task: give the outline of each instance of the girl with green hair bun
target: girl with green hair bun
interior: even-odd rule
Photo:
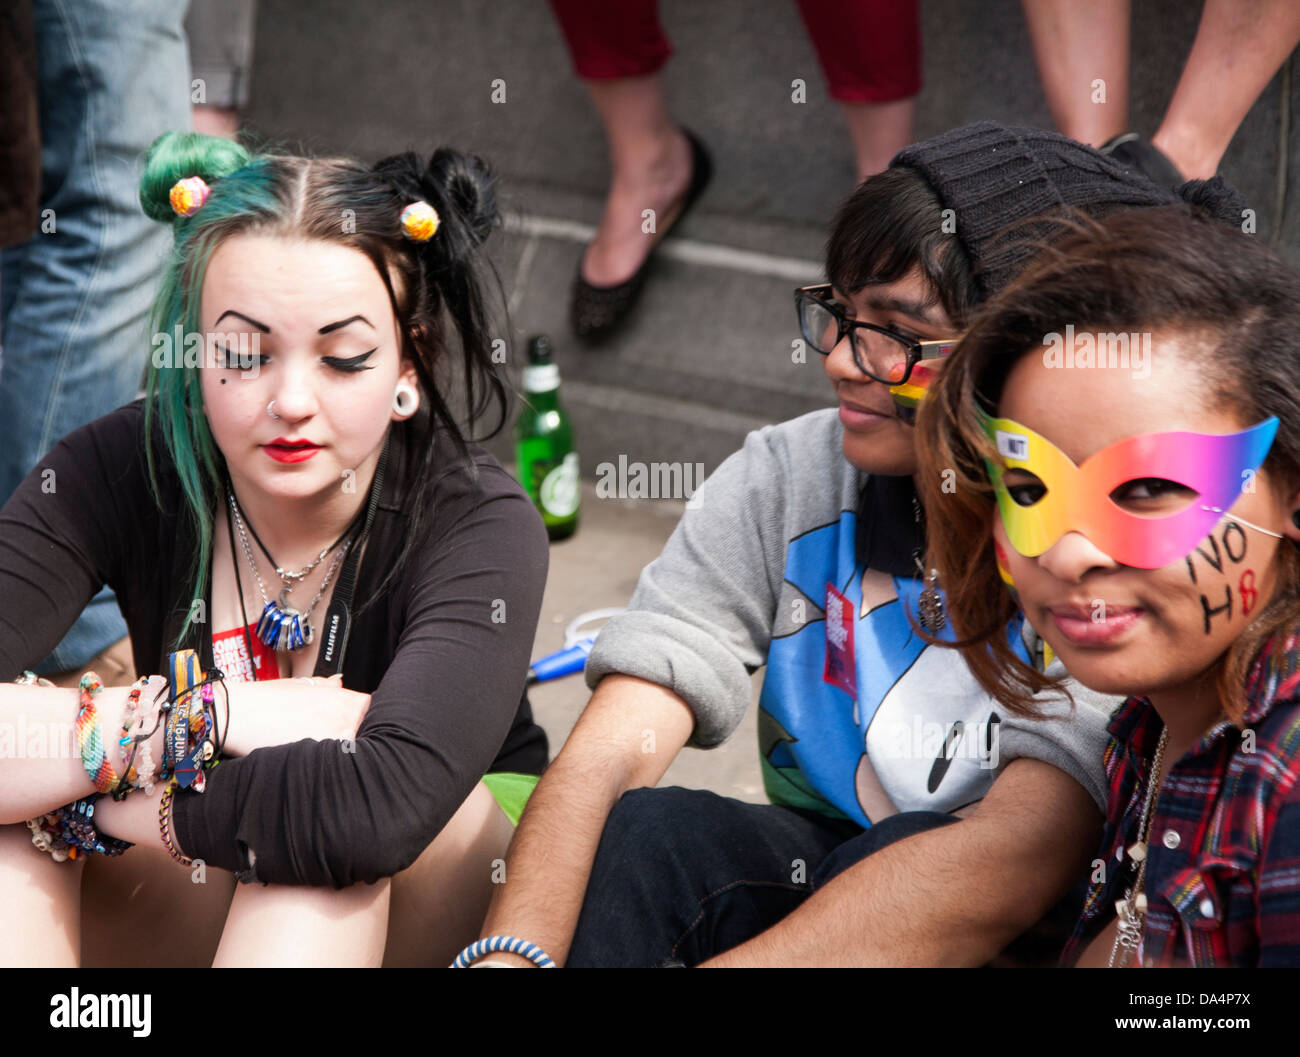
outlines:
[[[426,162],[409,152],[366,166],[353,160],[250,153],[235,143],[194,134],[166,133],[150,148],[140,198],[147,215],[173,226],[176,243],[159,291],[143,397],[63,438],[34,469],[0,512],[0,713],[48,739],[49,752],[9,752],[0,767],[0,927],[18,941],[10,960],[31,964],[444,964],[477,933],[521,803],[546,761],[546,741],[523,691],[548,562],[546,534],[527,496],[472,438],[475,425],[496,409],[494,433],[507,418],[507,387],[494,359],[479,248],[498,222],[493,179],[479,158],[440,148]],[[113,586],[128,624],[137,673],[175,673],[168,659],[193,649],[199,678],[221,674],[202,748],[213,759],[175,770],[177,781],[146,783],[135,763],[164,757],[165,716],[151,736],[142,720],[163,681],[83,691],[9,683],[45,656],[103,584]],[[81,739],[64,746],[78,715]]]

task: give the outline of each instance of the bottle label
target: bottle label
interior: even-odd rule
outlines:
[[[562,518],[571,516],[578,510],[580,498],[579,460],[576,452],[569,452],[560,464],[549,471],[542,481],[539,491],[540,504],[545,512],[553,517]]]

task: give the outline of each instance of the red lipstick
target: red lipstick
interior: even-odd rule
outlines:
[[[304,439],[293,440],[281,437],[274,440],[262,446],[264,451],[272,458],[281,463],[296,463],[305,461],[321,450],[320,446]]]

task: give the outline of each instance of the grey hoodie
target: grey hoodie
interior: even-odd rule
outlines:
[[[709,749],[731,736],[750,705],[750,674],[766,664],[759,719],[760,750],[766,788],[771,801],[853,819],[863,826],[895,812],[921,809],[954,812],[981,799],[1001,769],[1019,756],[1044,760],[1077,779],[1104,812],[1106,801],[1102,761],[1108,716],[1122,700],[1098,694],[1070,680],[1074,709],[1061,694],[1040,696],[1041,720],[1009,714],[977,685],[958,651],[925,644],[913,630],[921,582],[864,567],[855,554],[858,508],[866,478],[843,457],[838,412],[830,408],[753,432],[696,493],[661,555],[643,570],[627,612],[605,624],[588,660],[585,677],[592,688],[608,673],[630,674],[669,688],[687,703],[696,718],[690,745]],[[1043,668],[1040,639],[1019,616],[1008,627],[1008,637],[1022,658]],[[1058,659],[1046,671],[1064,672]]]

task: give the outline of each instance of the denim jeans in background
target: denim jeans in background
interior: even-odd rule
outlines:
[[[54,230],[36,230],[28,241],[0,253],[0,504],[7,499],[44,454],[65,434],[137,397],[151,347],[148,316],[161,268],[172,241],[168,228],[145,217],[137,200],[144,153],[159,133],[191,128],[188,54],[182,27],[188,0],[32,0],[37,42],[42,149],[41,216]],[[103,589],[39,669],[43,674],[77,668],[128,633],[112,593]]]
[[[704,791],[675,788],[630,790],[614,807],[601,839],[566,965],[570,967],[650,967],[672,958],[691,967],[742,944],[780,921],[834,876],[894,841],[956,821],[954,816],[931,812],[909,812],[892,816],[865,830],[855,823],[774,805],[749,804]]]

